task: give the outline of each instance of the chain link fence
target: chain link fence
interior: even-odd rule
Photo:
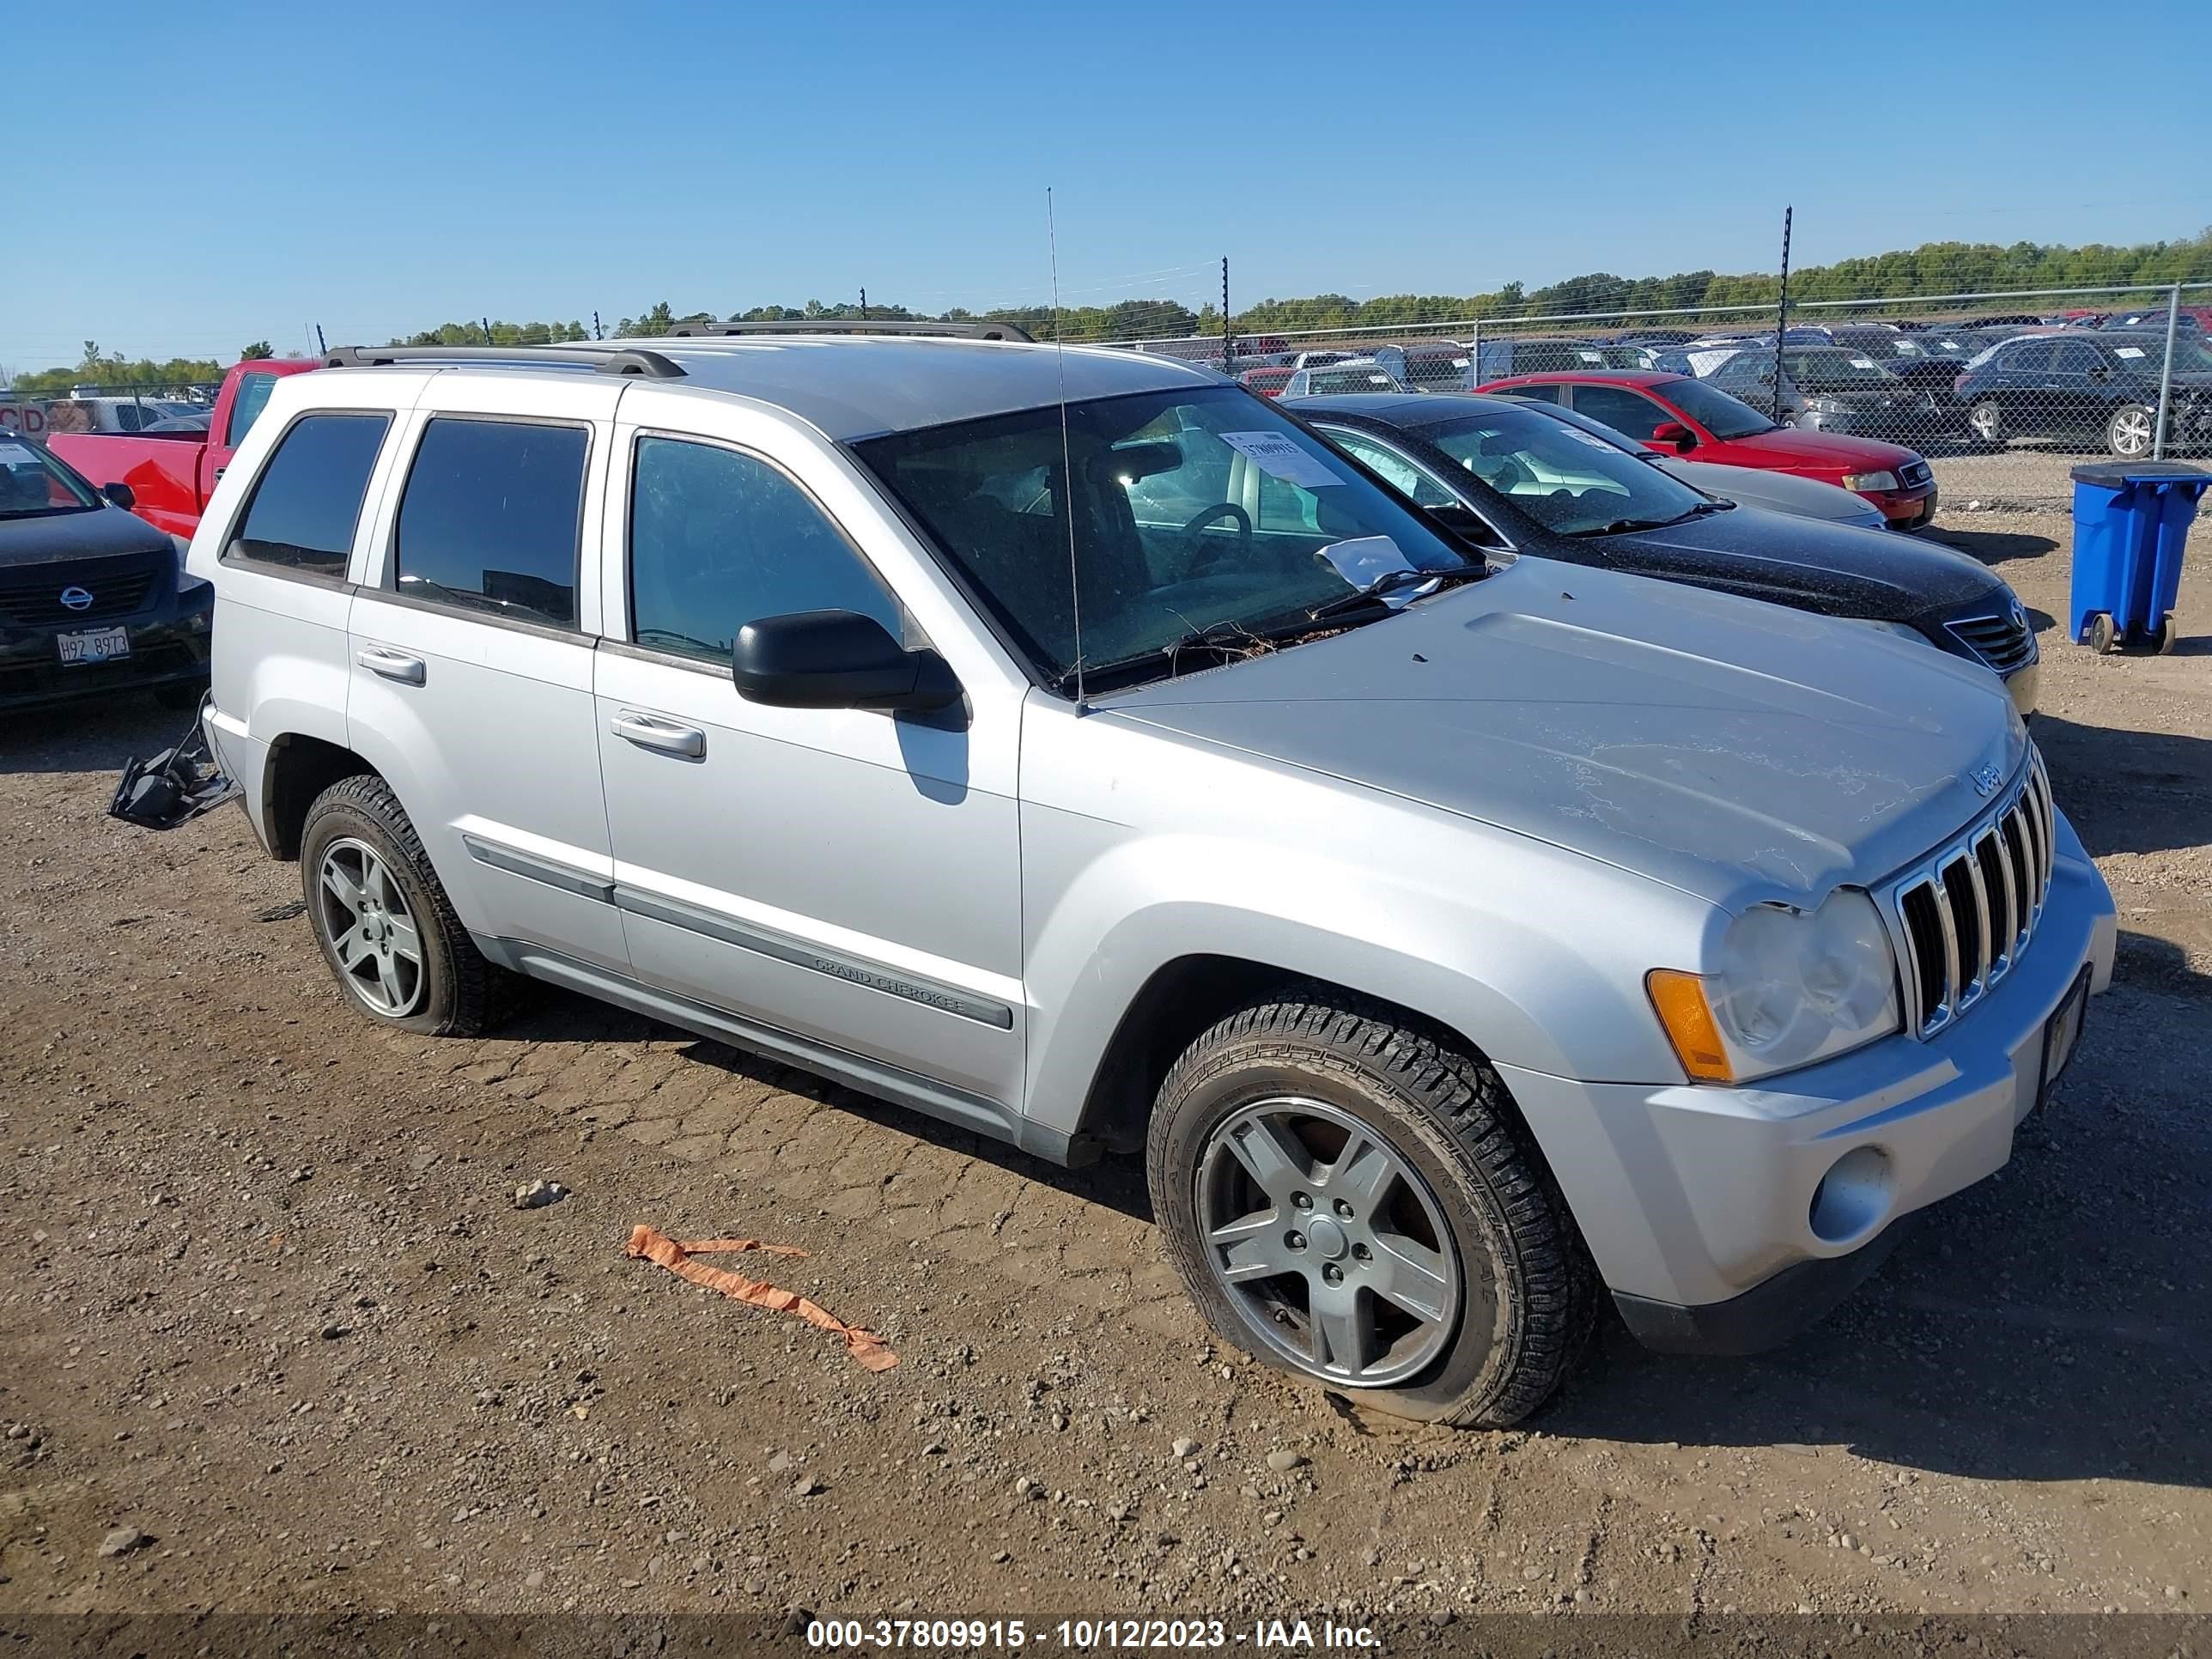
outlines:
[[[157,436],[204,432],[218,384],[186,383],[174,385],[116,386],[86,383],[59,395],[24,393],[0,389],[0,434],[41,440],[55,433],[155,433]]]
[[[1193,358],[1230,371],[1263,395],[1291,397],[1367,391],[1459,392],[1491,389],[1561,403],[1649,444],[1716,460],[1761,427],[1780,426],[1903,447],[1930,469],[1947,500],[2044,508],[2070,498],[2069,470],[2087,459],[2146,460],[2212,453],[2212,282],[1902,295],[1721,305],[1473,317],[1401,325],[1261,331],[1128,343],[1130,349]]]

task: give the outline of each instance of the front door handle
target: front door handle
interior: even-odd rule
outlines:
[[[368,646],[358,652],[356,659],[360,665],[383,678],[410,685],[421,686],[426,683],[426,664],[422,659],[380,646]]]
[[[687,726],[642,712],[623,709],[612,717],[610,729],[614,734],[638,746],[682,757],[696,759],[703,757],[706,745],[705,733],[701,728]]]

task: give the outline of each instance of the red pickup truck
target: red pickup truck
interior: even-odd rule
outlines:
[[[319,368],[315,359],[264,359],[240,362],[227,372],[215,404],[204,441],[190,431],[161,435],[56,432],[48,440],[49,449],[99,487],[118,482],[129,485],[134,499],[132,510],[161,530],[190,538],[210,495],[244,435],[266,404],[276,377]]]

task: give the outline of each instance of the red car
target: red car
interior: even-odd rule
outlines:
[[[1287,367],[1262,367],[1243,371],[1238,377],[1239,382],[1248,389],[1265,398],[1274,398],[1280,397],[1293,371]]]
[[[1590,370],[1538,374],[1504,378],[1477,388],[1480,392],[1540,398],[1565,406],[1654,447],[1691,455],[1699,462],[1781,471],[1841,486],[1861,495],[1879,507],[1892,528],[1917,529],[1933,520],[1938,489],[1923,457],[1902,445],[1779,425],[1747,404],[1697,378],[1666,372]]]
[[[135,497],[133,511],[159,529],[189,538],[239,442],[266,403],[277,377],[319,368],[319,359],[264,359],[240,362],[227,372],[205,429],[185,429],[150,434],[56,433],[48,441],[48,447],[98,486],[127,483]]]

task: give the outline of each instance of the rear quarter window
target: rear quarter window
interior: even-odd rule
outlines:
[[[344,577],[371,471],[392,418],[387,412],[365,411],[303,415],[285,432],[254,485],[252,495],[224,555],[225,559],[331,577]]]

